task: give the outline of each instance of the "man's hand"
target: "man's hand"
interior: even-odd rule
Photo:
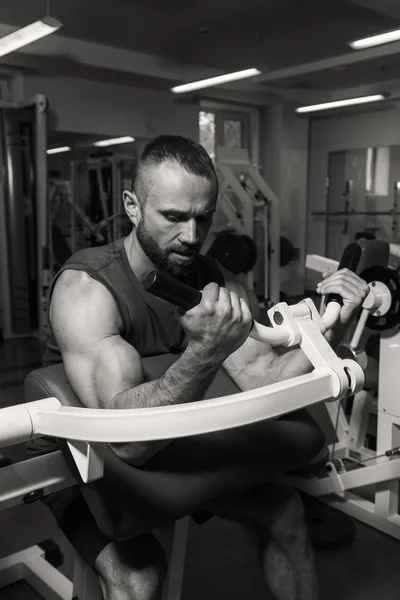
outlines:
[[[359,309],[367,296],[369,292],[369,287],[367,283],[353,272],[345,268],[332,273],[326,272],[321,275],[323,279],[317,286],[317,292],[325,296],[332,293],[339,294],[343,299],[343,305],[340,314],[340,323],[345,324],[351,320],[355,311]]]
[[[246,302],[235,293],[223,287],[219,287],[216,283],[210,283],[204,288],[200,304],[185,313],[176,312],[180,323],[188,335],[189,347],[203,350],[210,355],[210,360],[221,360],[221,363],[245,342],[249,334],[252,324],[252,314]]]

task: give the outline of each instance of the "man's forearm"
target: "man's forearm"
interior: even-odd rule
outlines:
[[[222,360],[211,358],[204,353],[195,351],[189,346],[178,360],[170,366],[166,372],[159,378],[153,381],[144,383],[116,394],[108,406],[113,409],[128,409],[167,406],[198,401],[203,399],[211,383],[222,363]],[[142,464],[171,441],[167,440],[120,444],[115,444],[111,446],[117,455],[123,460],[137,466]]]
[[[259,387],[293,378],[310,372],[313,370],[313,366],[301,348],[296,347],[296,348],[287,349],[282,353],[275,356],[266,370],[263,377],[260,382]]]

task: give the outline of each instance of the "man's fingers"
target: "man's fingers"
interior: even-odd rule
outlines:
[[[328,286],[336,285],[336,287],[341,285],[351,289],[356,296],[361,298],[366,296],[369,292],[369,288],[367,283],[349,270],[344,270],[335,273],[319,283],[317,286],[317,291],[323,294],[330,293],[330,286],[328,291]]]
[[[233,315],[235,319],[239,320],[241,317],[242,310],[239,296],[234,292],[230,292],[230,300],[232,308]]]
[[[344,298],[349,299],[362,298],[362,294],[358,289],[347,282],[345,283],[341,282],[339,283],[333,282],[317,290],[317,292],[325,296],[334,293],[338,294]]]
[[[242,317],[244,322],[249,323],[253,321],[253,317],[250,309],[246,301],[242,298],[240,298],[240,301],[242,313]]]
[[[219,297],[220,291],[218,284],[214,283],[210,283],[203,288],[202,297],[202,303],[205,309],[212,313],[213,308]]]

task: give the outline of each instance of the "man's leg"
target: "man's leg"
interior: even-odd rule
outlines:
[[[158,600],[161,596],[162,583],[167,571],[167,562],[163,549],[155,538],[150,534],[142,535],[125,542],[113,542],[101,532],[77,486],[52,494],[46,499],[46,503],[51,510],[61,530],[81,557],[97,573],[103,594],[103,600]]]
[[[162,592],[162,585],[167,570],[165,556],[161,547],[155,538],[150,533],[126,542],[110,543],[99,554],[95,562],[94,569],[99,578],[104,600],[160,600]]]
[[[278,483],[268,483],[254,489],[210,503],[207,508],[220,517],[243,524],[254,533],[258,543],[263,571],[267,583],[276,600],[317,600],[320,596],[314,556],[308,534],[302,502],[298,494],[291,487]]]

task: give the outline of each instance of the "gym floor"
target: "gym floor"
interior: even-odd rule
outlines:
[[[265,586],[260,570],[256,552],[250,545],[242,529],[238,526],[214,517],[204,525],[199,526],[191,521],[183,588],[182,600],[217,600],[224,598],[239,600],[246,598],[253,600],[268,600],[273,598]],[[320,600],[398,600],[400,584],[400,542],[360,523],[356,523],[356,540],[351,546],[341,550],[318,552],[317,559],[322,591]],[[0,512],[0,558],[46,539],[52,539],[60,545],[64,557],[63,572],[71,577],[73,555],[69,545],[57,529],[51,515],[40,503],[28,506],[21,506]],[[23,401],[23,380],[27,373],[40,366],[42,349],[34,338],[15,341],[0,342],[0,408]],[[32,600],[40,596],[21,592],[21,588],[15,587],[0,591],[0,600]],[[15,461],[24,457],[23,447],[17,446],[1,450],[4,455]]]

